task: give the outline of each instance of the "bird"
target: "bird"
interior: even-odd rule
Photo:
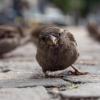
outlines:
[[[90,36],[94,38],[96,40],[100,42],[100,34],[99,25],[95,22],[89,22],[87,25],[87,29]]]
[[[42,29],[40,33],[39,32],[39,37],[37,46],[37,50],[36,57],[37,61],[42,68],[42,69],[45,74],[45,76],[48,76],[48,71],[53,72],[63,70],[71,66],[74,70],[75,71],[71,71],[70,70],[71,74],[78,75],[83,75],[88,73],[84,72],[81,72],[76,68],[73,66],[73,64],[77,59],[79,57],[79,53],[77,48],[77,44],[75,39],[71,32],[69,32],[69,31],[56,26],[48,26],[43,28]]]
[[[24,36],[21,28],[15,25],[0,25],[0,58],[3,58],[5,54],[10,52],[17,48],[19,46],[23,44],[24,44],[22,40],[24,39],[22,38],[26,38]]]

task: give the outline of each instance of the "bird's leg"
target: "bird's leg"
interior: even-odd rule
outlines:
[[[82,72],[78,70],[78,69],[71,65],[71,66],[74,70],[75,71],[71,71],[69,72],[73,75],[85,75],[89,73],[87,72]]]

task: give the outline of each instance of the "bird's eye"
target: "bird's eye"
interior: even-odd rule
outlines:
[[[46,40],[45,37],[42,37],[41,40],[44,41]]]
[[[41,41],[45,41],[45,37],[41,35],[39,37]]]

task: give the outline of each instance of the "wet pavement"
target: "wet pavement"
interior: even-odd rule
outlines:
[[[72,32],[75,37],[77,41],[80,54],[80,56],[79,58],[74,65],[75,66],[80,70],[84,72],[89,72],[89,74],[87,75],[82,75],[78,76],[72,75],[67,75],[65,70],[64,75],[64,77],[60,78],[44,78],[44,75],[41,68],[37,62],[35,58],[36,52],[36,48],[33,44],[29,43],[27,45],[18,48],[12,52],[6,55],[6,58],[0,60],[0,100],[82,100],[99,100],[100,98],[100,44],[94,40],[90,37],[89,36],[85,28],[80,26],[81,27],[68,27],[67,29]]]

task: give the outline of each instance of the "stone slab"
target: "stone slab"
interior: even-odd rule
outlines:
[[[75,76],[70,76],[64,77],[65,80],[75,83],[100,83],[100,75],[93,74],[95,75],[91,74],[87,74],[89,75],[85,75]]]
[[[29,87],[40,86],[51,87],[55,87],[53,86],[57,87],[62,86],[69,85],[70,83],[58,78],[46,78],[48,79],[43,78],[41,79],[19,79],[5,80],[0,80],[0,88],[15,88],[15,87],[20,88]]]
[[[70,100],[74,100],[75,99],[76,100],[77,97],[77,100],[82,100],[80,99],[85,100],[95,100],[96,99],[97,100],[97,98],[100,98],[100,83],[87,83],[85,84],[77,85],[77,87],[71,87],[67,90],[59,93],[63,98],[73,98]],[[68,99],[63,99],[66,100]]]
[[[0,89],[0,100],[50,100],[50,96],[48,95],[47,91],[44,87],[40,86],[36,87],[30,88],[4,88]]]

